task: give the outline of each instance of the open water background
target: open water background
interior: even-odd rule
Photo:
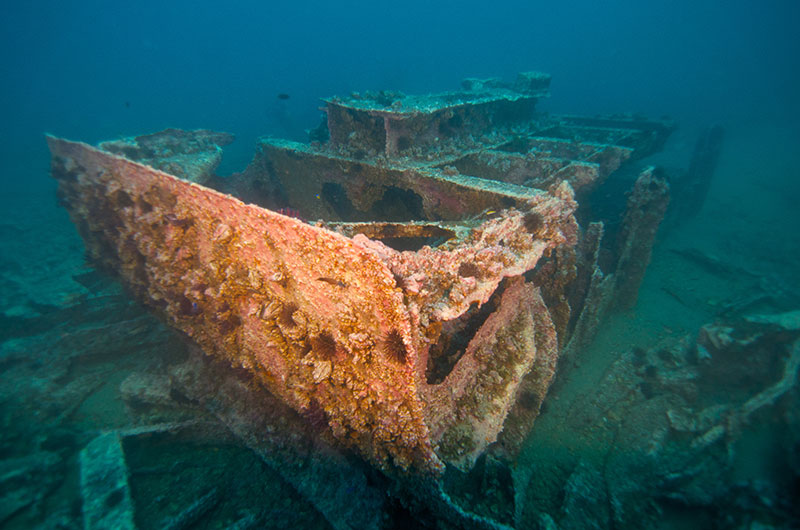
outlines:
[[[463,77],[512,77],[519,71],[536,69],[553,74],[552,98],[540,107],[557,112],[586,113],[641,112],[653,117],[670,115],[687,130],[714,122],[750,126],[763,123],[796,125],[800,120],[800,37],[800,4],[791,0],[689,0],[641,2],[632,0],[547,2],[535,1],[488,2],[482,1],[267,2],[151,1],[128,2],[37,0],[7,4],[0,19],[0,132],[0,173],[6,192],[36,192],[54,187],[47,178],[48,155],[42,136],[44,132],[88,142],[151,132],[167,127],[220,129],[237,134],[238,141],[229,147],[222,171],[241,170],[251,157],[255,137],[267,134],[303,140],[304,131],[319,123],[319,98],[358,91],[387,89],[415,93],[455,89]]]

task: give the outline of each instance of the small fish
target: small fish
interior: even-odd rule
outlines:
[[[478,222],[485,218],[486,219],[492,219],[498,216],[499,212],[493,209],[487,209],[467,219],[473,222]]]
[[[277,94],[277,99],[282,100],[286,100],[290,99],[290,95],[286,93],[281,93]]]

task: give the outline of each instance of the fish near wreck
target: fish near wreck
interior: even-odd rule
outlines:
[[[486,447],[496,440],[523,384],[545,391],[554,372],[557,355],[556,332],[537,287],[521,276],[555,248],[576,245],[575,203],[568,183],[530,194],[524,208],[512,207],[477,224],[456,226],[428,223],[450,237],[436,248],[398,251],[350,226],[338,232],[266,209],[89,145],[48,137],[60,197],[85,240],[93,261],[117,272],[130,290],[206,351],[250,372],[274,394],[299,412],[321,409],[334,437],[381,468],[439,473],[446,462],[468,469]],[[430,354],[442,337],[446,325],[493,298],[494,309],[480,325],[443,381],[430,383],[426,375]]]

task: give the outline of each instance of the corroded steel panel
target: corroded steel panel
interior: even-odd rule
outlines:
[[[399,252],[358,232],[353,238],[259,207],[90,146],[49,137],[54,175],[59,181],[60,195],[85,239],[93,259],[118,271],[129,287],[208,352],[252,372],[275,394],[298,411],[321,409],[335,437],[381,467],[438,471],[443,460],[466,466],[497,437],[523,378],[539,355],[558,355],[527,343],[513,343],[510,330],[535,329],[532,313],[543,309],[538,291],[518,278],[559,245],[575,245],[577,227],[572,214],[576,206],[569,186],[531,196],[525,211],[513,209],[456,232],[459,236],[441,247]],[[503,304],[482,324],[449,377],[439,384],[428,384],[425,373],[430,345],[438,340],[442,322],[459,318],[472,307],[486,303],[506,277],[518,277],[502,294]],[[554,335],[553,325],[538,321],[545,334]]]
[[[539,411],[553,377],[560,350],[587,343],[614,298],[633,303],[666,202],[667,189],[659,179],[637,181],[615,249],[602,249],[602,224],[592,223],[579,232],[573,189],[592,214],[591,194],[619,166],[657,151],[673,128],[670,123],[626,116],[598,117],[554,116],[534,111],[537,100],[548,95],[549,75],[522,73],[513,84],[496,79],[466,80],[459,92],[414,96],[391,92],[367,93],[326,100],[326,120],[313,134],[309,144],[262,138],[252,164],[242,173],[219,179],[213,172],[231,135],[209,131],[167,131],[99,144],[99,148],[49,137],[60,197],[70,212],[95,263],[117,272],[136,295],[210,354],[248,372],[287,405],[326,426],[328,434],[382,469],[439,474],[446,462],[467,471],[489,445],[498,442],[494,454],[512,460]],[[601,249],[611,253],[615,270],[606,272],[600,268]]]

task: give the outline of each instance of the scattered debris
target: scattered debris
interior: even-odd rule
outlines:
[[[32,505],[40,502],[59,484],[63,477],[61,468],[63,463],[62,459],[57,453],[42,451],[33,453],[25,457],[6,459],[0,461],[0,502],[0,526],[18,512]]]
[[[252,384],[251,376],[244,377],[224,370],[220,363],[203,357],[201,352],[195,350],[186,362],[173,367],[170,374],[175,390],[182,395],[207,407],[242,442],[308,499],[335,529],[359,528],[358,529],[378,528],[383,501],[381,492],[369,484],[364,468],[336,450],[332,439],[319,431],[325,424],[322,410],[309,411],[308,415],[322,415],[321,425],[306,421],[273,395]],[[212,393],[208,392],[209,387],[216,390]]]
[[[168,129],[158,133],[111,141],[103,142],[100,147],[108,152],[117,154],[189,181],[204,184],[214,177],[214,172],[222,158],[222,147],[235,140],[231,134],[208,131],[194,131],[190,133],[177,129]]]
[[[134,507],[128,484],[128,472],[119,434],[115,432],[108,432],[98,436],[87,445],[80,454],[80,478],[84,525],[85,529],[101,529],[114,528],[135,530]]]
[[[641,283],[650,260],[651,252],[658,228],[664,217],[669,201],[669,186],[665,177],[653,168],[647,168],[637,179],[630,195],[618,237],[618,245],[616,270],[615,303],[619,308],[630,309],[635,305]]]
[[[715,125],[701,132],[695,145],[688,170],[675,176],[672,180],[672,192],[675,199],[670,211],[671,220],[678,223],[683,222],[697,215],[704,205],[712,180],[722,148],[724,137],[724,128],[719,125]]]
[[[184,530],[190,527],[199,521],[205,515],[214,508],[222,500],[222,495],[218,488],[214,487],[181,512],[173,517],[168,518],[162,521],[159,527],[168,530]]]
[[[732,277],[741,276],[757,277],[758,274],[746,269],[724,261],[719,258],[698,249],[690,248],[688,249],[671,249],[672,252],[693,263],[701,267],[708,272],[715,275]]]
[[[753,458],[746,445],[754,436],[765,442],[785,435],[784,429],[800,429],[800,420],[795,413],[797,400],[797,374],[800,367],[800,336],[796,311],[782,314],[758,315],[704,325],[695,343],[689,338],[668,340],[651,349],[634,348],[614,361],[596,385],[597,391],[579,396],[567,406],[551,412],[550,422],[558,424],[565,435],[537,441],[534,437],[526,455],[534,459],[516,468],[515,481],[518,497],[516,526],[521,529],[546,516],[562,527],[579,528],[646,526],[665,520],[680,521],[687,510],[694,514],[692,519],[710,527],[743,520],[769,525],[782,521],[788,527],[798,524],[800,516],[788,492],[765,488],[757,482],[738,482],[732,477]],[[523,504],[531,487],[537,487],[535,498],[547,500],[539,506]],[[563,445],[556,454],[541,443]],[[539,467],[535,460],[548,457],[552,459]],[[560,475],[554,470],[570,470]]]

